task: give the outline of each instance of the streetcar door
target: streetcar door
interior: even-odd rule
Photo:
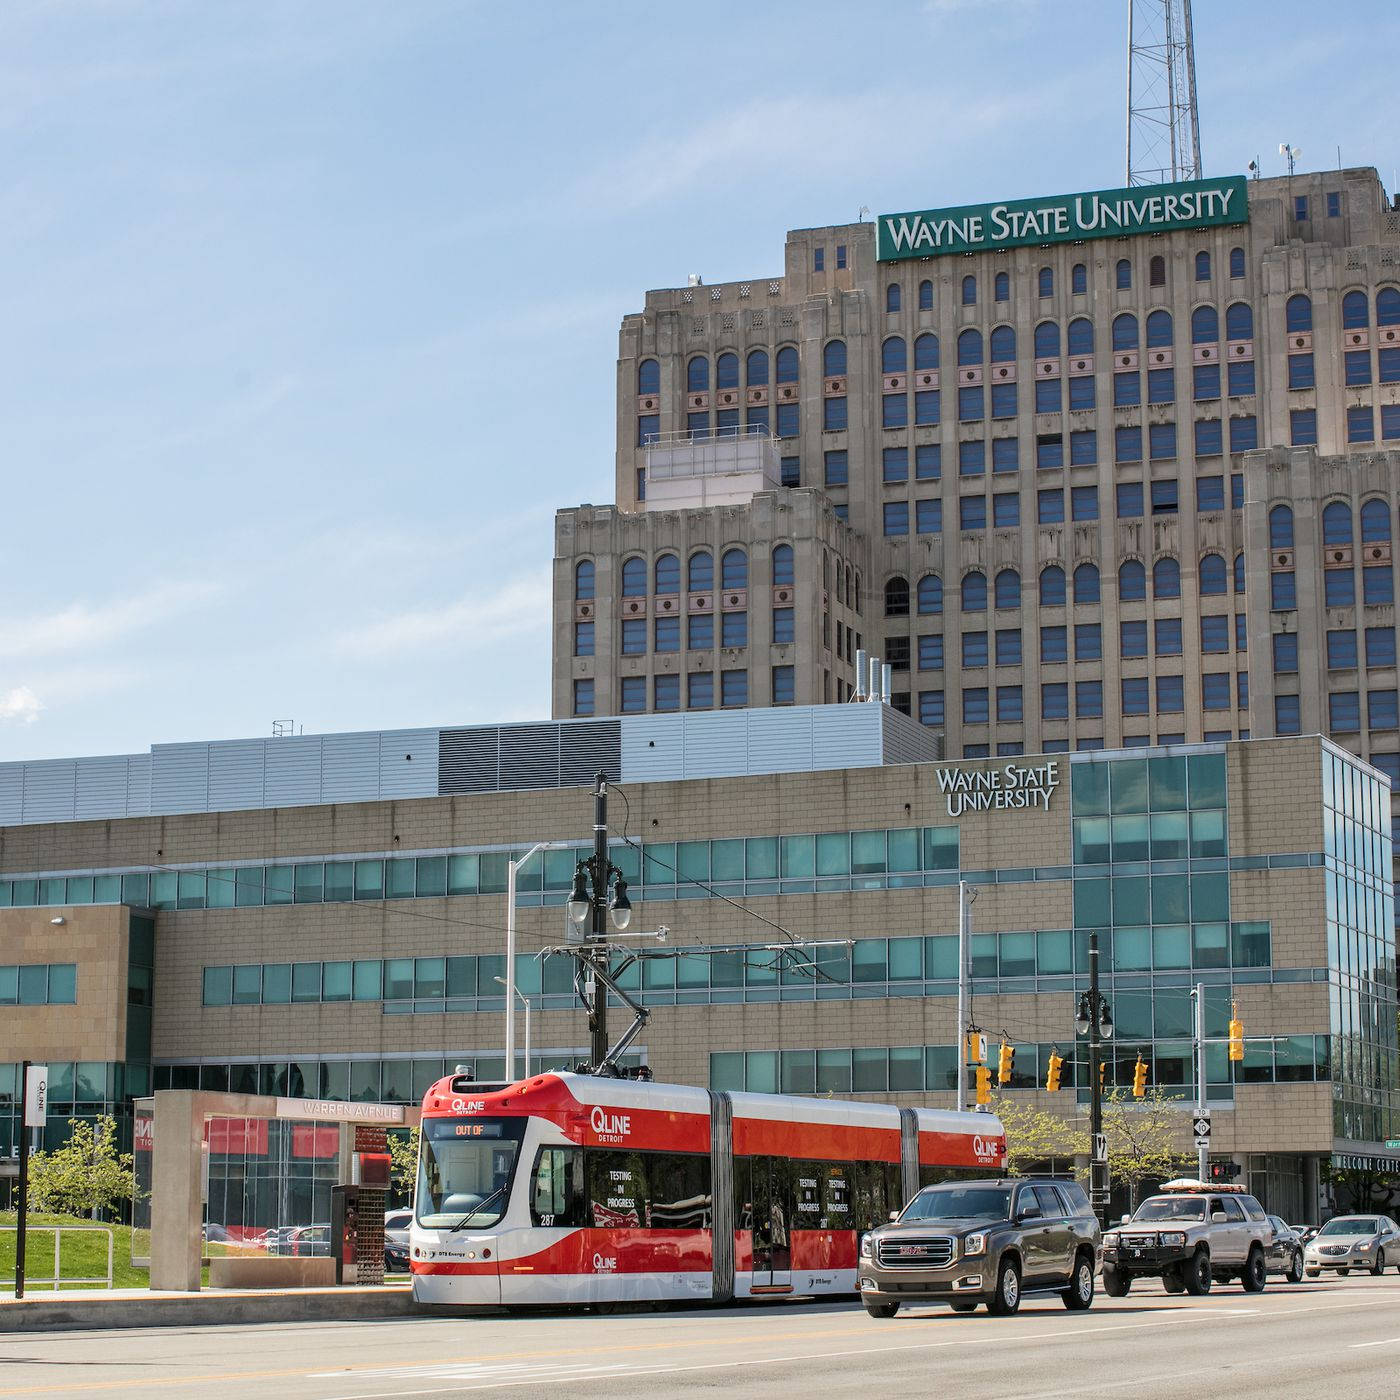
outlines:
[[[755,1292],[791,1291],[791,1232],[793,1209],[791,1197],[789,1165],[785,1159],[758,1157],[751,1160],[753,1211],[752,1221],[753,1287]]]

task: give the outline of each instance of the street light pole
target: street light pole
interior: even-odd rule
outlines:
[[[507,1080],[513,1081],[515,1072],[515,967],[516,945],[516,896],[518,871],[536,854],[542,850],[559,848],[566,843],[554,841],[537,842],[520,858],[508,861],[507,878],[506,966],[504,983],[506,990],[505,1023],[505,1068]]]
[[[975,893],[965,881],[959,880],[959,901],[957,1023],[956,1042],[956,1109],[960,1112],[966,1108],[967,1094],[967,1039],[969,1032],[968,1020],[971,904]]]
[[[1194,1003],[1194,1027],[1196,1043],[1197,1080],[1196,1087],[1196,1104],[1198,1118],[1204,1118],[1207,1108],[1207,1074],[1205,1058],[1205,1040],[1204,983],[1197,983],[1193,993]],[[1210,1146],[1207,1138],[1203,1145],[1198,1137],[1198,1180],[1202,1182],[1208,1181]]]
[[[1087,1035],[1090,1102],[1090,1187],[1091,1203],[1102,1219],[1106,1216],[1110,1190],[1106,1141],[1102,1123],[1102,1096],[1100,1080],[1100,1059],[1101,1043],[1113,1035],[1113,1020],[1107,1003],[1100,993],[1098,934],[1091,930],[1088,937],[1089,990],[1080,997],[1075,1019],[1077,1032]]]
[[[525,1017],[523,1078],[529,1079],[530,1073],[531,1047],[530,1017],[532,1004],[528,996],[501,977],[494,977],[496,982],[506,988],[508,993],[519,999],[525,1010]],[[508,1066],[508,1076],[513,1078],[514,1068],[513,1059]]]

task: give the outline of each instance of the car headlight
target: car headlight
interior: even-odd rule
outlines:
[[[1115,1232],[1111,1232],[1103,1235],[1101,1243],[1105,1246],[1109,1246],[1116,1247],[1119,1241],[1119,1235]]]
[[[859,1248],[860,1258],[869,1259],[873,1257],[872,1237],[868,1234],[866,1234],[861,1237]]]
[[[1186,1236],[1184,1232],[1164,1232],[1160,1234],[1160,1241],[1162,1245],[1170,1247],[1180,1247],[1185,1245],[1186,1240]]]
[[[965,1236],[963,1242],[963,1254],[968,1255],[981,1254],[985,1250],[986,1238],[985,1232],[977,1232]]]
[[[1368,1252],[1372,1247],[1372,1242],[1368,1241],[1363,1241],[1358,1243],[1353,1247],[1359,1252]]]

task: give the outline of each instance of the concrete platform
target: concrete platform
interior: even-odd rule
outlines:
[[[30,1291],[23,1300],[0,1296],[0,1333],[266,1323],[373,1320],[405,1317],[417,1313],[408,1283],[395,1285],[223,1290],[207,1288],[198,1293],[156,1292],[149,1290],[102,1290]]]

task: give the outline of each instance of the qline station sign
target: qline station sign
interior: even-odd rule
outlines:
[[[1017,247],[1248,223],[1247,185],[1242,175],[1214,179],[1100,191],[879,216],[877,223],[877,262],[999,250]]]

